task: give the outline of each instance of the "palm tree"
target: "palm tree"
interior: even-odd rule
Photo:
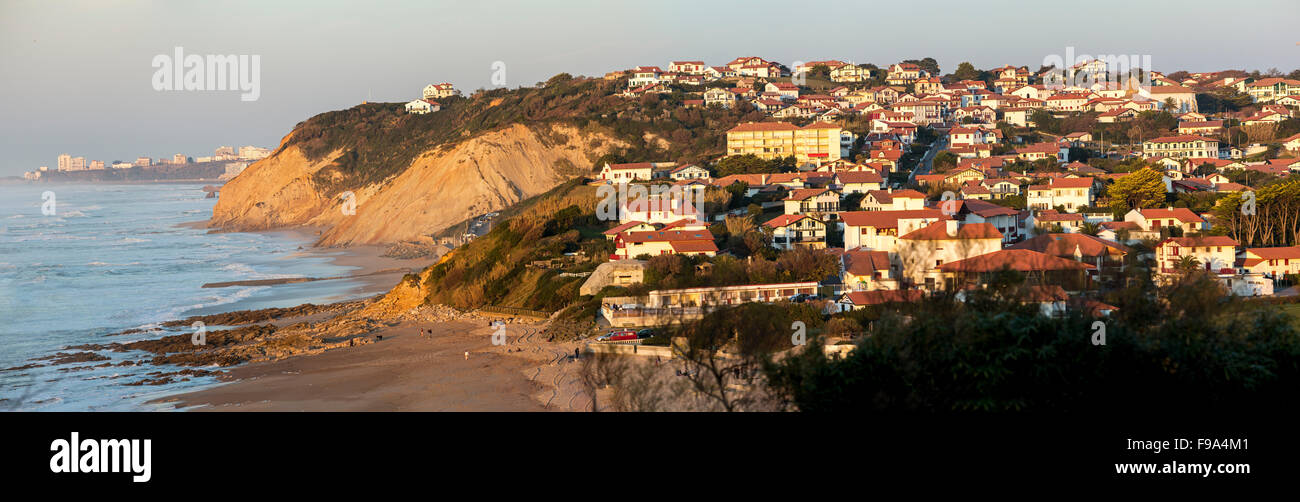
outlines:
[[[1096,236],[1100,233],[1101,229],[1100,224],[1096,222],[1086,221],[1080,225],[1079,232],[1085,235]]]
[[[1199,270],[1200,266],[1199,260],[1195,256],[1185,255],[1180,257],[1174,265],[1174,269],[1185,276]]]

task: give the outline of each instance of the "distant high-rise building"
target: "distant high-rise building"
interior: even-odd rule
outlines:
[[[62,171],[69,170],[71,162],[71,156],[68,154],[62,154],[58,156],[57,166],[57,170]]]
[[[96,170],[102,170],[106,167],[104,161],[100,160],[92,160],[89,165],[89,169]]]
[[[215,156],[221,156],[225,155],[228,156],[232,156],[236,154],[235,148],[231,146],[220,146],[215,151]]]
[[[87,165],[85,157],[75,157],[70,160],[69,170],[74,171],[87,170]]]
[[[151,157],[138,157],[133,165],[145,167],[153,164]]]
[[[246,160],[256,160],[268,157],[271,151],[269,149],[252,146],[244,146],[239,149],[239,158]]]
[[[178,153],[173,155],[172,162],[174,164],[187,164],[187,157],[183,154]]]

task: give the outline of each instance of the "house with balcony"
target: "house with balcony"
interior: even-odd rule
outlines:
[[[1219,158],[1219,141],[1201,136],[1188,134],[1161,137],[1148,140],[1143,142],[1143,158],[1159,157],[1182,158]]]
[[[886,79],[887,84],[893,86],[910,86],[918,80],[922,78],[929,77],[929,72],[912,63],[897,63],[889,67]]]
[[[1249,273],[1259,274],[1272,279],[1277,280],[1289,275],[1300,275],[1300,246],[1283,247],[1251,248],[1245,249],[1243,257],[1240,261],[1239,268]]]
[[[884,190],[872,190],[862,199],[860,204],[863,210],[870,211],[887,211],[920,210],[925,208],[926,195],[918,191],[909,189],[897,190],[888,188]]]
[[[762,224],[772,230],[772,244],[775,249],[788,250],[798,247],[806,247],[816,249],[824,249],[826,245],[826,232],[827,224],[821,220],[804,214],[783,214]]]
[[[654,256],[671,254],[715,256],[718,249],[714,241],[714,236],[706,229],[700,230],[663,230],[640,232],[626,232],[618,234],[615,238],[615,251],[611,258],[616,260],[627,259],[634,259],[642,255]]]
[[[990,223],[977,223],[965,224],[953,218],[936,222],[898,237],[896,253],[905,277],[913,284],[924,284],[926,290],[933,290],[937,284],[942,282],[942,274],[938,269],[944,264],[994,252],[1002,249],[1003,235]]]
[[[1094,178],[1089,177],[1071,178],[1059,178],[1052,178],[1048,184],[1040,185],[1031,185],[1028,189],[1027,205],[1031,209],[1052,209],[1062,205],[1067,211],[1073,211],[1081,207],[1091,206],[1093,201],[1094,187]]]
[[[822,220],[835,220],[835,213],[839,212],[841,195],[837,192],[826,188],[803,188],[790,191],[787,197],[783,199],[785,215],[805,215]]]
[[[1179,274],[1179,265],[1187,257],[1194,258],[1197,268],[1217,274],[1235,274],[1236,250],[1238,242],[1230,237],[1224,236],[1208,236],[1204,237],[1170,237],[1162,241],[1156,246],[1155,253],[1158,269],[1162,274]]]
[[[914,210],[855,211],[839,213],[839,217],[844,230],[844,243],[845,249],[865,248],[871,250],[892,252],[896,250],[898,236],[911,232],[946,218],[940,209],[920,209]]]
[[[891,260],[890,253],[883,251],[858,250],[846,251],[840,255],[841,261],[841,277],[843,285],[847,290],[856,291],[894,290],[900,289],[900,275],[901,271],[898,265]]]
[[[1189,209],[1168,207],[1164,209],[1155,208],[1139,209],[1134,209],[1125,214],[1124,221],[1135,223],[1142,231],[1159,233],[1162,229],[1177,228],[1186,234],[1203,230],[1206,224],[1205,220]]]
[[[1098,270],[1111,269],[1122,269],[1124,256],[1131,252],[1130,248],[1120,243],[1080,233],[1045,233],[1013,245],[1008,249],[1026,249],[1058,257],[1070,259],[1095,266]]]

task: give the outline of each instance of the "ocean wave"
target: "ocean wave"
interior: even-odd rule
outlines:
[[[255,293],[269,288],[269,286],[258,286],[237,289],[233,293],[225,295],[217,295],[210,301],[202,301],[189,305],[175,307],[165,313],[162,317],[166,320],[181,318],[185,312],[203,308],[211,307],[233,303],[251,296]]]

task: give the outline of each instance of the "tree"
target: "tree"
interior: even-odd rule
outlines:
[[[1188,255],[1180,257],[1174,264],[1174,269],[1182,275],[1186,276],[1192,274],[1200,269],[1200,260],[1194,256]]]
[[[918,60],[906,60],[902,62],[914,64],[926,71],[932,76],[936,76],[940,75],[940,68],[936,60],[930,57],[928,57]]]
[[[769,162],[751,154],[729,156],[722,159],[715,165],[716,175],[720,177],[737,174],[774,173],[778,170]]]
[[[1100,232],[1101,228],[1099,223],[1090,221],[1084,221],[1080,226],[1079,232],[1085,235],[1093,236],[1097,236]]]
[[[613,153],[608,153],[599,157],[593,164],[593,172],[599,172],[607,164],[621,164],[627,162],[626,158],[621,155]]]
[[[935,155],[933,159],[933,165],[935,172],[940,173],[944,172],[956,166],[958,157],[950,151],[944,150]]]
[[[1109,187],[1108,192],[1111,198],[1111,210],[1120,215],[1132,209],[1157,207],[1163,204],[1166,198],[1166,192],[1162,173],[1147,167],[1119,179]]]
[[[816,308],[810,305],[794,305],[747,303],[742,305],[712,311],[697,321],[682,324],[673,334],[681,340],[674,345],[686,371],[686,377],[692,391],[714,409],[722,411],[751,411],[777,409],[777,404],[768,393],[761,365],[774,353],[792,348],[792,325],[795,320],[803,321],[805,329],[811,330],[820,327],[822,320]]]
[[[828,358],[815,347],[765,365],[767,380],[781,400],[801,411],[960,414],[1018,411],[1064,413],[1075,412],[1194,413],[1242,407],[1255,413],[1284,408],[1290,404],[1277,402],[1300,385],[1300,340],[1293,319],[1275,306],[1243,301],[1225,301],[1215,278],[1196,273],[1164,288],[1143,279],[1137,266],[1127,268],[1134,273],[1130,286],[1106,302],[1118,306],[1117,314],[1099,319],[1105,324],[1105,347],[1092,345],[1096,319],[1076,312],[1058,319],[1042,315],[1033,304],[1023,305],[1023,287],[1010,282],[1004,287],[970,291],[965,302],[940,295],[881,315],[857,341],[855,349],[842,359]]]
[[[952,76],[960,80],[976,80],[980,78],[980,71],[974,67],[970,62],[961,62]]]

